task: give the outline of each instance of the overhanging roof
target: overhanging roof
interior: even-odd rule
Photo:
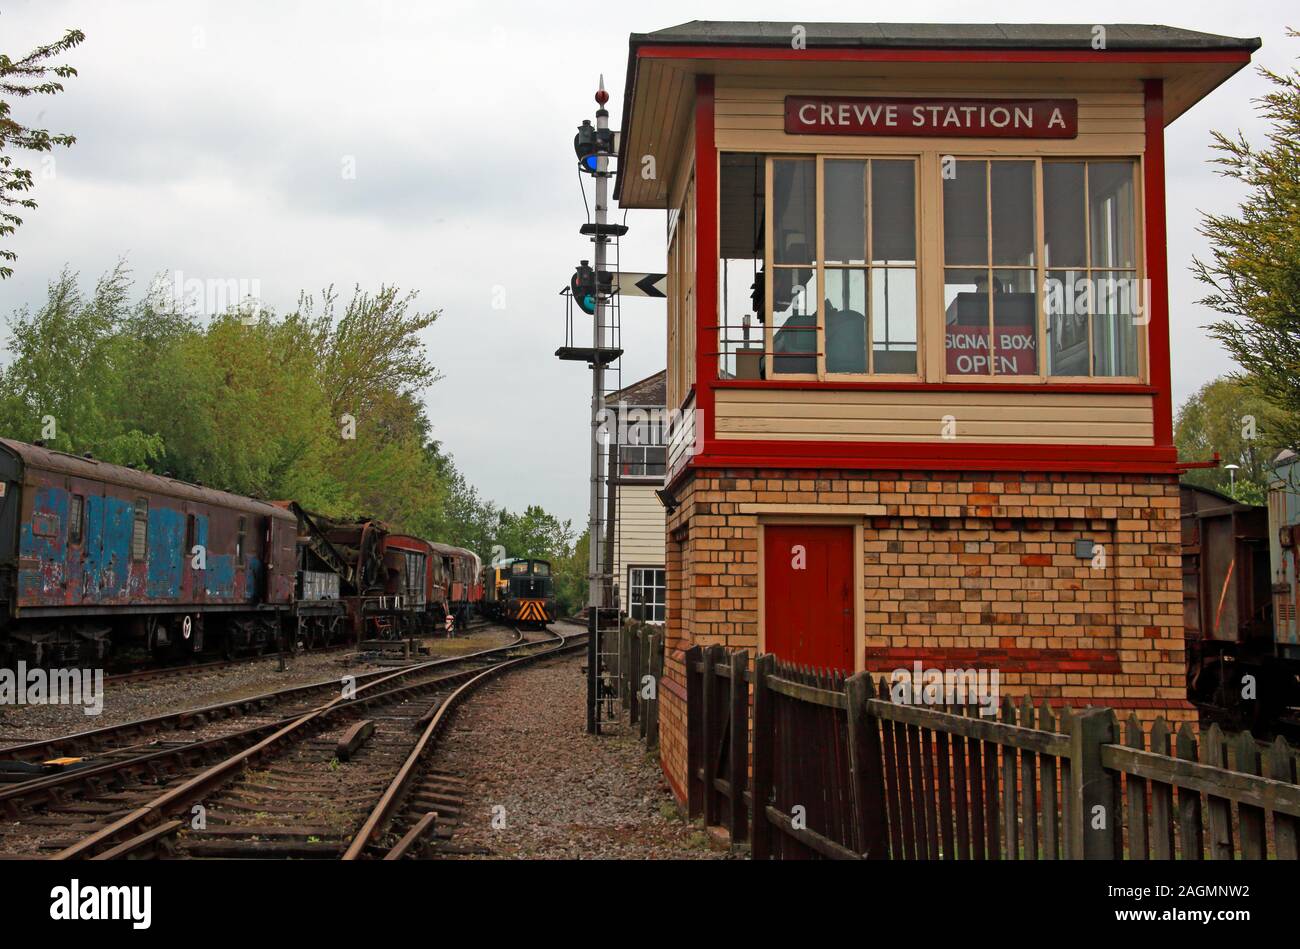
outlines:
[[[790,48],[794,28],[801,26],[806,30],[807,48],[924,48],[951,47],[973,49],[1091,49],[1095,27],[1091,24],[961,24],[890,23],[830,23],[693,21],[649,33],[631,35],[631,47],[648,44],[777,47]],[[1255,50],[1261,46],[1260,40],[1217,35],[1162,25],[1134,24],[1105,25],[1108,50]]]
[[[1074,78],[1165,79],[1165,121],[1167,125],[1245,65],[1261,43],[1259,39],[1224,36],[1159,25],[1105,24],[1105,50],[1092,49],[1096,30],[1093,24],[933,24],[746,22],[694,21],[649,33],[631,35],[622,116],[619,168],[641,169],[639,162],[626,163],[627,155],[656,154],[664,170],[685,140],[686,122],[694,98],[693,77],[697,74],[727,74],[888,78],[949,77],[959,82],[998,75],[1060,81]],[[638,174],[625,179],[620,171],[614,194],[623,207],[666,207],[668,185],[666,173],[649,182]],[[804,48],[794,49],[795,29],[804,29]]]

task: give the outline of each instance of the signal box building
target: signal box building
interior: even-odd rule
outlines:
[[[1186,718],[1177,462],[1172,433],[1165,207],[1164,128],[1248,63],[1259,42],[1159,26],[692,23],[630,38],[616,194],[621,207],[666,209],[669,295],[666,401],[689,419],[671,438],[663,496],[667,503],[667,657],[661,696],[661,755],[679,796],[686,783],[684,651],[694,644],[724,644],[817,666],[886,673],[912,667],[998,670],[1002,694]]]

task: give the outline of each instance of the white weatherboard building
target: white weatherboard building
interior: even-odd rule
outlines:
[[[665,448],[659,423],[665,408],[666,371],[660,372],[606,396],[606,405],[613,409],[624,403],[628,411],[642,409],[654,421],[640,427],[636,444],[620,444],[618,450],[618,468],[615,484],[617,499],[614,529],[616,533],[616,579],[623,594],[620,599],[623,612],[631,619],[659,623],[665,621],[665,511],[654,492],[663,486],[665,467]]]

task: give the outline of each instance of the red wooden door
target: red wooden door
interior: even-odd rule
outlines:
[[[853,527],[843,526],[768,525],[764,530],[764,597],[766,650],[785,660],[809,665],[839,669],[851,674],[854,670],[854,572]]]

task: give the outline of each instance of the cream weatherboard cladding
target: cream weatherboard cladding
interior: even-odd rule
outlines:
[[[951,415],[954,439],[996,443],[1064,443],[1150,446],[1153,442],[1152,397],[1140,394],[1080,394],[1026,391],[955,392],[755,389],[719,389],[715,394],[717,439],[807,439],[833,441],[944,441],[944,418]]]
[[[618,541],[617,547],[619,560],[617,573],[621,587],[626,591],[630,567],[649,567],[662,568],[665,563],[665,510],[655,494],[656,485],[624,482],[619,487]],[[622,601],[626,611],[627,601],[626,594]]]
[[[1140,155],[1145,145],[1142,85],[1137,81],[1074,80],[1060,85],[1028,84],[1022,80],[986,80],[954,90],[951,80],[893,80],[886,84],[861,80],[822,78],[794,84],[788,78],[719,76],[715,88],[715,139],[719,150],[802,153],[861,153],[864,148],[875,154],[915,154],[926,150],[947,153],[998,155],[1029,153],[1036,155]],[[784,102],[786,95],[814,95],[905,96],[943,95],[951,98],[1028,97],[1065,97],[1077,99],[1079,132],[1075,139],[1037,140],[963,138],[870,137],[868,147],[862,137],[834,135],[787,135],[784,130]]]

